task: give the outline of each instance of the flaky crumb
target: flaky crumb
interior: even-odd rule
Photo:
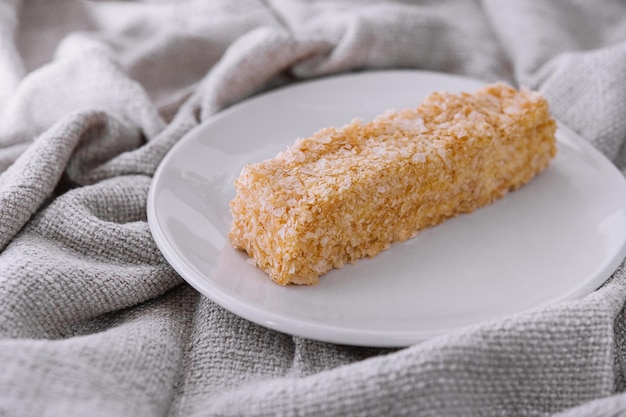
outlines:
[[[498,82],[471,94],[433,93],[416,109],[385,112],[367,124],[357,118],[343,128],[324,128],[308,138],[298,140],[275,158],[245,166],[235,184],[237,195],[231,202],[233,218],[230,236],[233,245],[248,252],[257,265],[279,284],[315,284],[320,275],[366,256],[374,256],[394,243],[415,236],[419,230],[435,225],[457,214],[470,212],[493,201],[527,182],[548,165],[556,153],[555,133],[556,125],[550,115],[547,102],[538,93],[523,89],[519,91]]]

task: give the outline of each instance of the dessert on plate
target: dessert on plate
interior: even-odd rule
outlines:
[[[547,102],[539,93],[524,89],[517,90],[501,82],[484,87],[473,93],[453,94],[441,91],[431,94],[416,108],[385,112],[367,124],[357,119],[340,128],[326,127],[307,138],[302,138],[272,159],[246,165],[235,182],[236,196],[230,203],[233,219],[229,236],[234,247],[246,251],[254,264],[263,270],[278,284],[316,284],[321,275],[364,257],[373,257],[394,243],[407,240],[425,228],[433,226],[461,213],[469,213],[492,202],[528,182],[547,166],[556,153],[556,123],[550,114]]]

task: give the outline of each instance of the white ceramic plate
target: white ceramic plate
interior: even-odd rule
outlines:
[[[231,217],[228,202],[234,195],[233,182],[244,164],[274,156],[297,138],[308,136],[321,127],[343,125],[358,116],[367,121],[384,110],[416,106],[426,95],[436,90],[473,91],[484,83],[456,76],[414,71],[391,71],[351,74],[302,83],[259,96],[225,110],[185,136],[164,158],[154,177],[148,199],[148,221],[156,243],[172,266],[198,291],[239,316],[278,331],[334,343],[374,346],[404,346],[465,326],[588,294],[602,284],[626,256],[626,182],[616,168],[587,142],[560,124],[558,132],[558,155],[549,168],[527,185],[493,204],[468,215],[462,215],[423,232],[406,243],[396,244],[376,257],[327,273],[316,287],[277,286],[260,271],[246,262],[247,254],[232,249],[227,238]]]

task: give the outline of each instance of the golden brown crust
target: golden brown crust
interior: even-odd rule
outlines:
[[[433,93],[418,108],[384,113],[368,124],[357,120],[341,128],[322,129],[309,138],[296,140],[295,144],[272,159],[245,166],[235,184],[237,195],[231,202],[233,218],[230,236],[233,245],[248,252],[258,265],[278,284],[316,284],[320,275],[366,256],[374,256],[394,243],[408,239],[419,231],[461,213],[468,213],[487,204],[526,183],[547,166],[556,153],[555,122],[550,116],[547,102],[537,93],[523,88],[520,92],[499,82],[483,88],[473,94]]]

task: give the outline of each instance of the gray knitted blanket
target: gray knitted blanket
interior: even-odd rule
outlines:
[[[538,89],[546,96],[556,117],[581,135],[625,173],[626,160],[626,3],[620,0],[539,2],[529,0],[465,2],[251,0],[225,1],[3,1],[0,6],[0,415],[4,416],[387,415],[426,416],[626,416],[625,373],[626,275],[621,266],[600,289],[585,297],[493,321],[401,349],[376,349],[323,343],[268,330],[229,313],[190,287],[168,264],[154,243],[146,218],[146,200],[153,173],[166,153],[185,133],[226,107],[257,93],[313,77],[370,69],[423,69],[466,75],[488,81],[501,80]]]

